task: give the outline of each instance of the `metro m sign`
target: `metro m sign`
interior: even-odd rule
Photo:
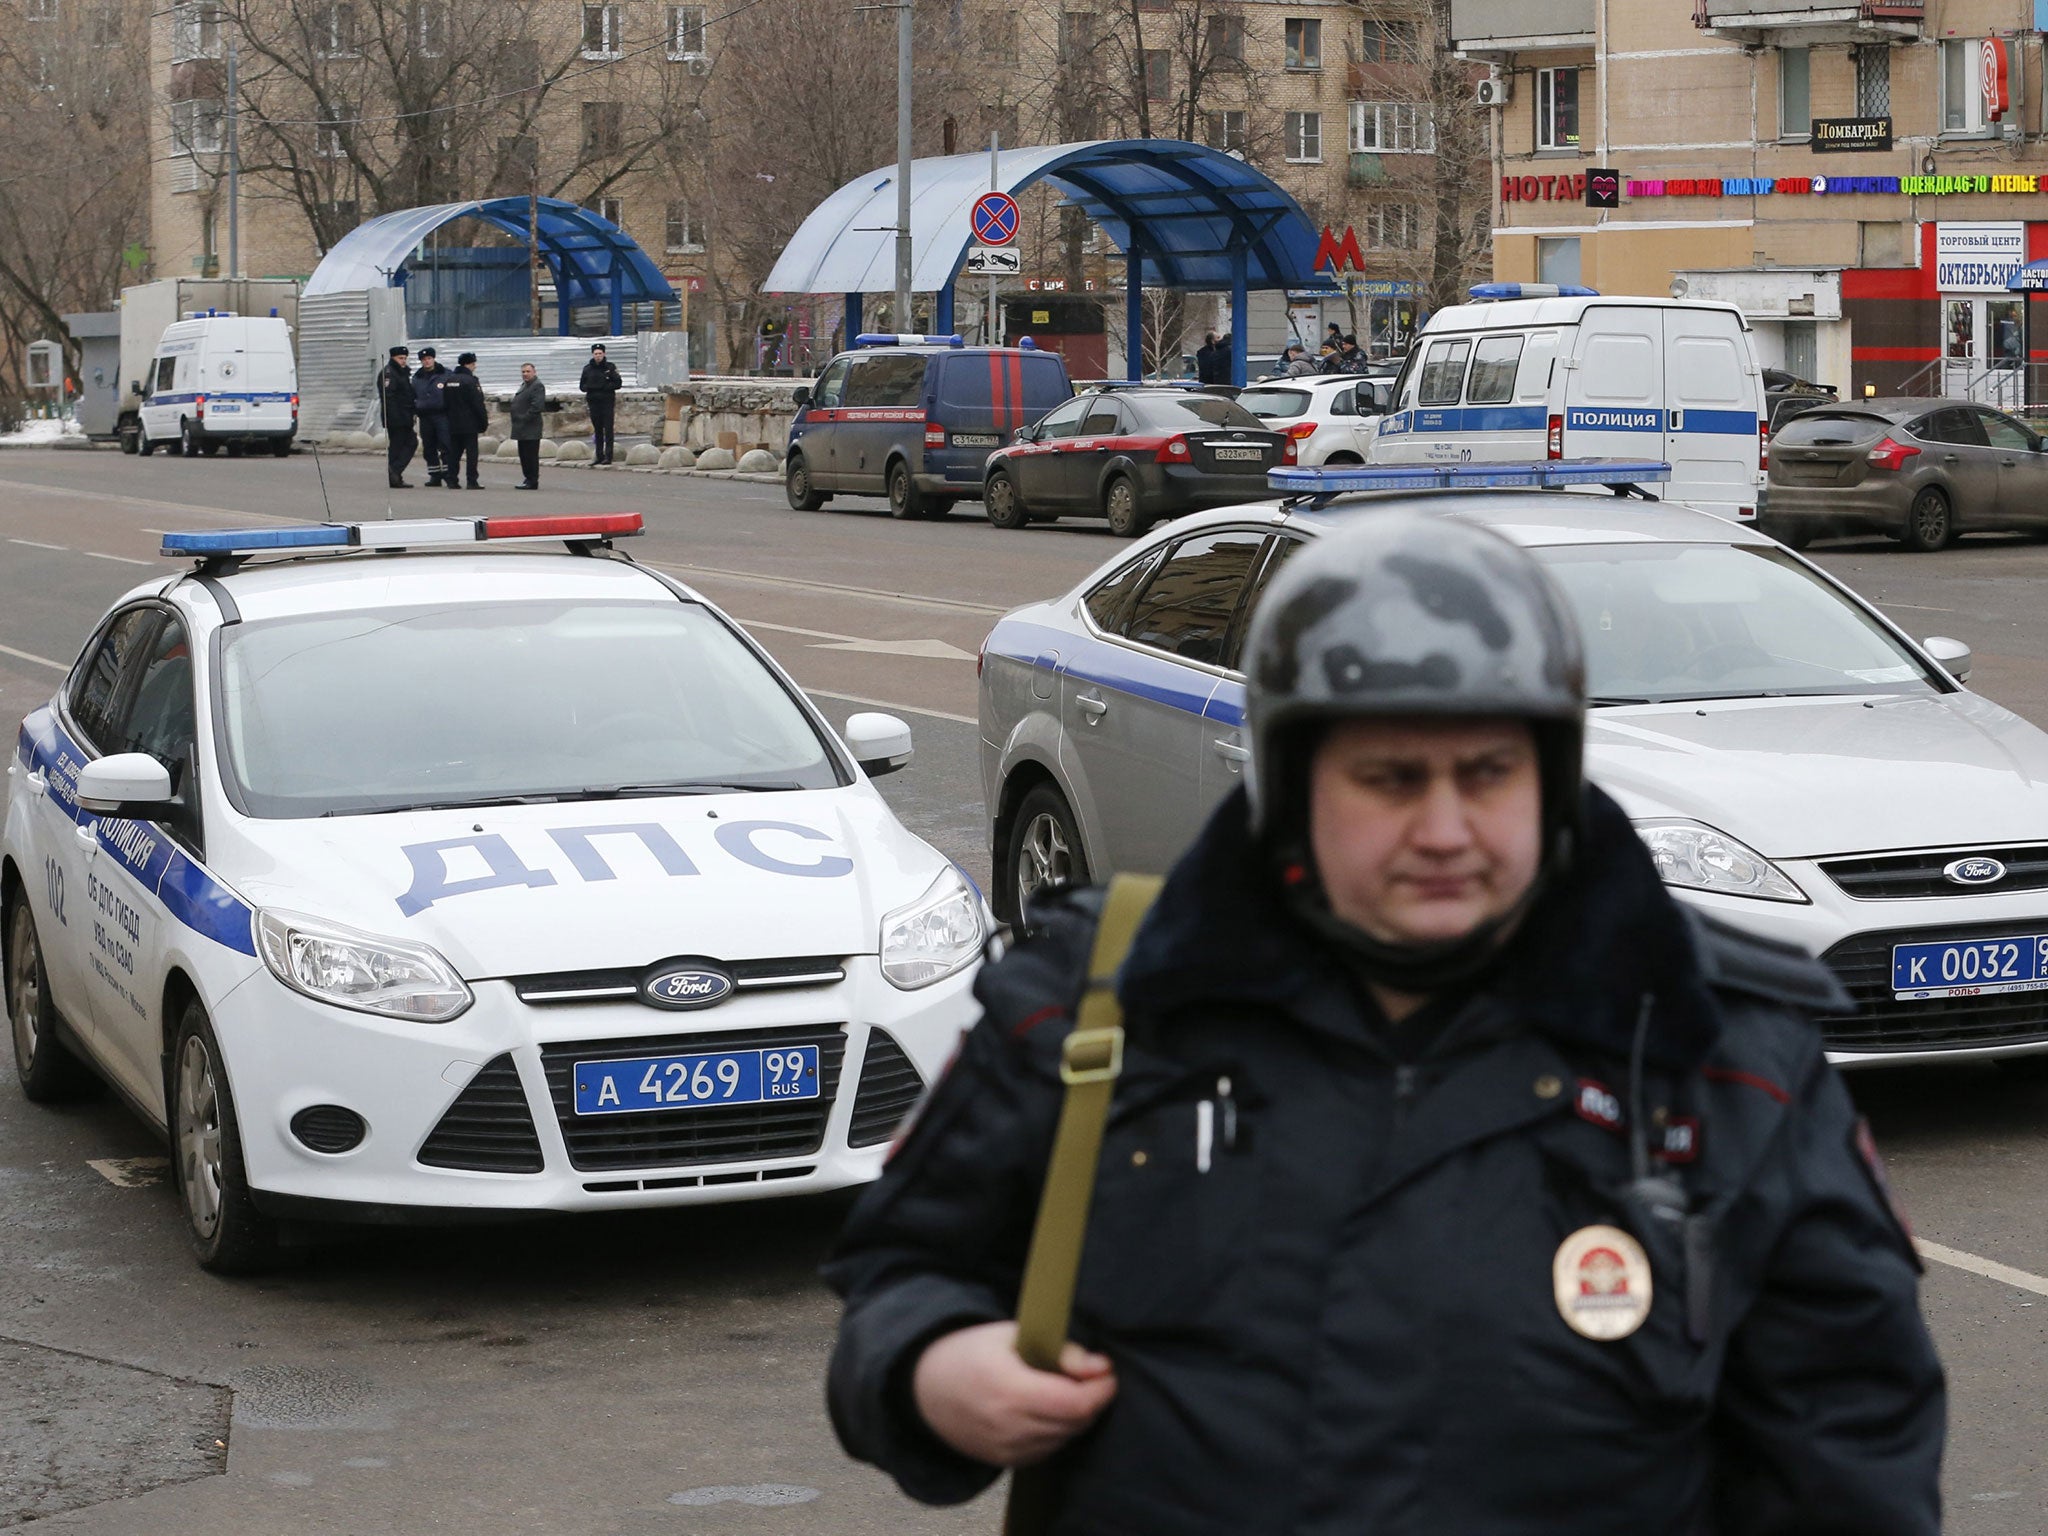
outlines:
[[[1333,271],[1342,271],[1347,265],[1351,270],[1364,272],[1365,266],[1354,227],[1347,226],[1340,240],[1329,226],[1324,226],[1314,260],[1314,267],[1319,270],[1326,267]]]
[[[1981,84],[1986,122],[1999,122],[2010,107],[2010,95],[2007,52],[2004,40],[1994,37],[1987,37],[1982,40],[1980,52]]]

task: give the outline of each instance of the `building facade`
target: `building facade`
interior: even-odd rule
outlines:
[[[1492,263],[1501,280],[1581,282],[1604,291],[1731,299],[1753,319],[1764,362],[1849,392],[1963,393],[2016,405],[2027,395],[2028,301],[2007,286],[2022,264],[2048,256],[2048,143],[2044,143],[2041,17],[2010,0],[1604,0],[1452,0],[1452,31],[1461,54],[1491,69],[1483,90],[1498,117]]]

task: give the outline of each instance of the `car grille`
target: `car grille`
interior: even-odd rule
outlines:
[[[530,1005],[549,1006],[638,999],[640,981],[654,966],[530,974],[510,978],[519,998]],[[843,956],[802,956],[737,962],[711,961],[734,977],[735,991],[794,988],[834,985],[845,979]]]
[[[813,1154],[821,1148],[839,1080],[846,1042],[843,1027],[835,1024],[796,1028],[759,1029],[542,1045],[541,1054],[550,1092],[572,1165],[579,1171],[604,1171],[785,1158]],[[572,1075],[575,1063],[662,1055],[782,1047],[813,1044],[819,1048],[821,1094],[815,1099],[579,1117],[574,1110]]]
[[[2048,921],[2029,925],[1991,925],[1944,929],[1911,929],[1857,935],[1836,945],[1821,956],[1856,1001],[1855,1014],[1819,1020],[1826,1047],[1841,1050],[1929,1050],[1993,1046],[2048,1039],[2048,991],[1895,1001],[1891,989],[1891,952],[1894,944],[1994,938],[2048,929]]]
[[[543,1171],[544,1160],[521,1080],[510,1054],[498,1056],[479,1071],[444,1114],[417,1154],[417,1162],[432,1166],[473,1171],[531,1174]]]
[[[2019,891],[2048,889],[2048,845],[1925,851],[1820,861],[1822,870],[1851,898],[1864,900],[2006,894]],[[1948,880],[1942,872],[1949,864],[1971,857],[1992,858],[2006,866],[2003,879],[1980,885],[1959,885]]]
[[[889,1140],[917,1102],[924,1085],[913,1063],[898,1043],[885,1031],[878,1028],[871,1030],[855,1098],[848,1137],[849,1147],[866,1147]]]

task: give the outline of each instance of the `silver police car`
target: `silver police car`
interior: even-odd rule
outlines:
[[[2048,1053],[2048,734],[1966,688],[1971,651],[1955,639],[1913,641],[1849,589],[1755,530],[1689,509],[1582,489],[1590,483],[1626,493],[1667,477],[1664,466],[1565,461],[1547,465],[1398,466],[1277,470],[1271,480],[1289,499],[1186,516],[1120,553],[1068,593],[1003,617],[985,641],[980,687],[982,765],[998,913],[1012,922],[1039,889],[1125,870],[1162,872],[1241,777],[1248,754],[1240,657],[1249,611],[1289,554],[1342,520],[1424,500],[1429,512],[1483,522],[1536,553],[1573,606],[1584,631],[1592,697],[1587,770],[1630,813],[1668,883],[1692,903],[1744,928],[1820,955],[1855,998],[1855,1011],[1822,1022],[1831,1057],[1840,1062],[1895,1062]]]

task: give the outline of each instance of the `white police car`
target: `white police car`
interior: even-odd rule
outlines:
[[[866,778],[908,762],[909,728],[888,715],[854,715],[843,742],[744,631],[693,592],[611,550],[639,516],[454,519],[166,536],[163,548],[196,564],[129,592],[100,623],[59,695],[24,720],[9,771],[0,883],[7,1000],[19,1078],[30,1099],[57,1099],[94,1070],[167,1136],[199,1261],[225,1271],[260,1264],[282,1219],[597,1209],[813,1192],[873,1178],[895,1129],[973,1016],[968,984],[987,929],[981,898],[958,868],[902,827]]]

